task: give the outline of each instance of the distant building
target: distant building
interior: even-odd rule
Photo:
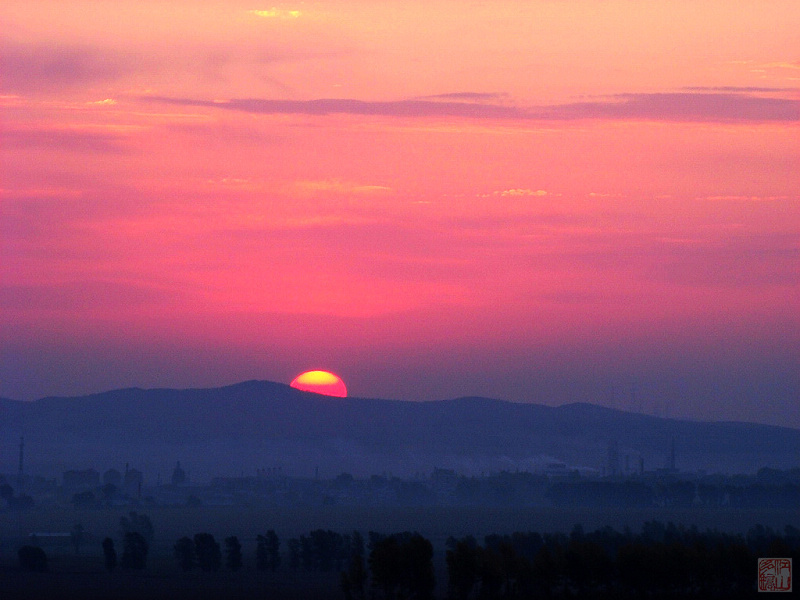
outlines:
[[[117,470],[112,468],[104,472],[103,477],[103,484],[106,485],[111,484],[118,487],[122,484],[122,474]]]
[[[546,466],[544,471],[545,475],[551,478],[565,478],[570,475],[570,471],[565,463],[561,462],[549,462]]]
[[[454,496],[459,480],[459,476],[454,470],[441,468],[434,468],[431,477],[431,485],[434,492],[438,495],[445,498],[449,498]]]
[[[126,495],[138,497],[140,496],[143,482],[143,473],[136,469],[131,469],[126,466],[126,472],[124,478],[124,491]]]
[[[185,471],[181,468],[180,461],[177,461],[176,467],[174,469],[171,478],[171,483],[176,486],[181,485],[185,483],[187,478]]]
[[[67,488],[96,487],[100,485],[100,475],[95,469],[87,469],[85,470],[71,470],[63,472],[63,486]]]

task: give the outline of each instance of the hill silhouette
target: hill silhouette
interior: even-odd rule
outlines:
[[[465,473],[541,468],[552,462],[601,471],[605,465],[609,444],[617,444],[621,469],[627,456],[632,470],[638,469],[640,456],[646,469],[665,467],[673,440],[678,469],[752,473],[760,467],[787,468],[798,466],[800,430],[740,422],[702,422],[654,417],[587,404],[572,404],[554,407],[475,397],[429,402],[327,397],[300,391],[275,382],[251,381],[214,389],[124,389],[78,397],[50,397],[29,403],[0,398],[0,472],[15,473],[18,438],[25,435],[27,470],[56,476],[66,469],[92,467],[100,471],[129,463],[153,478],[158,474],[167,479],[177,459],[188,468],[193,479],[203,480],[215,475],[253,474],[257,468],[281,467],[286,474],[307,476],[317,468],[327,477],[343,472],[358,474],[389,472],[399,476],[430,472],[435,467],[452,468]]]

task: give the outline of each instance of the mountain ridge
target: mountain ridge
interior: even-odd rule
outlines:
[[[792,468],[800,463],[800,429],[735,421],[715,422],[660,418],[587,403],[571,403],[555,407],[474,396],[423,402],[352,397],[336,398],[300,391],[278,382],[250,380],[215,388],[128,388],[78,396],[52,396],[33,401],[0,400],[0,469],[13,473],[18,437],[24,434],[30,465],[50,473],[69,467],[105,469],[113,462],[135,462],[165,474],[177,460],[192,467],[193,473],[209,476],[280,465],[296,473],[310,473],[318,467],[333,475],[344,471],[367,474],[373,472],[417,473],[441,467],[472,473],[504,469],[535,470],[554,460],[600,473],[608,466],[609,447],[616,445],[620,460],[638,466],[641,457],[647,469],[666,466],[672,443],[676,448],[676,465],[682,469],[750,473],[761,467]]]

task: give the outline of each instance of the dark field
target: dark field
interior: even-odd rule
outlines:
[[[49,573],[23,573],[19,571],[16,560],[5,556],[0,561],[1,597],[5,600],[28,599],[32,600],[61,599],[165,600],[183,598],[202,600],[244,598],[260,598],[313,599],[342,598],[342,594],[338,587],[339,573],[311,574],[283,569],[273,574],[260,572],[248,566],[236,573],[221,571],[216,573],[180,572],[170,556],[158,556],[148,559],[148,568],[142,572],[117,570],[111,574],[105,571],[102,556],[89,556],[87,551],[85,556],[57,555],[50,558]]]
[[[386,533],[409,530],[419,532],[432,541],[437,549],[442,546],[447,537],[471,535],[479,537],[492,533],[511,533],[515,531],[569,532],[576,523],[588,530],[609,526],[619,530],[628,527],[637,531],[645,521],[655,520],[733,533],[744,533],[756,523],[782,530],[785,525],[800,526],[800,507],[794,510],[777,509],[693,508],[655,508],[609,509],[535,507],[531,508],[431,507],[365,507],[332,506],[328,507],[200,507],[196,508],[144,507],[135,510],[150,517],[155,529],[154,551],[160,552],[170,548],[179,537],[203,531],[211,533],[219,539],[235,534],[244,542],[273,528],[283,541],[315,529],[328,529],[343,533],[358,530],[365,534],[370,530]],[[82,523],[86,532],[97,539],[97,555],[101,556],[99,541],[106,536],[117,537],[120,517],[132,510],[127,508],[81,510],[66,508],[0,513],[0,534],[4,556],[8,551],[4,540],[43,531],[68,532],[76,522]]]
[[[437,579],[437,598],[446,594],[445,545],[446,537],[473,535],[480,540],[487,534],[521,531],[568,532],[578,523],[588,531],[609,525],[617,530],[639,530],[644,522],[654,520],[742,534],[757,523],[782,531],[785,525],[800,526],[800,510],[639,509],[623,511],[556,508],[472,508],[426,507],[422,508],[286,507],[243,508],[239,507],[163,508],[140,508],[153,522],[155,535],[144,572],[105,571],[100,541],[107,536],[114,538],[120,553],[119,518],[129,512],[125,509],[82,510],[64,509],[0,513],[0,577],[3,599],[78,598],[198,598],[343,598],[337,573],[308,573],[289,570],[286,559],[276,573],[259,572],[255,567],[255,536],[274,528],[281,540],[281,551],[285,554],[287,540],[320,528],[345,533],[357,530],[366,535],[369,530],[381,532],[417,531],[433,542]],[[242,543],[244,568],[235,574],[224,570],[217,573],[180,572],[171,554],[175,540],[201,532],[212,533],[221,544],[225,537],[236,535]],[[49,559],[49,573],[23,573],[19,571],[16,552],[31,532],[67,532],[80,521],[88,537],[78,557],[70,545],[43,545]]]

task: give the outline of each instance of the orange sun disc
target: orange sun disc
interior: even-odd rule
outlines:
[[[342,397],[347,397],[347,390],[345,385],[341,378],[331,372],[322,370],[311,370],[300,374],[290,383],[290,387],[300,390],[329,396]]]

